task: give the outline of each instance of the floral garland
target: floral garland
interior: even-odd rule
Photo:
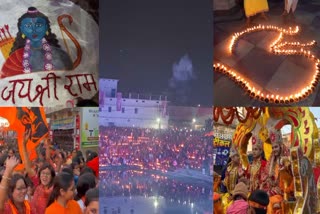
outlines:
[[[42,48],[44,51],[45,52],[44,56],[44,70],[46,71],[50,71],[54,69],[54,67],[52,63],[52,51],[51,47],[45,38],[43,38],[42,41]],[[22,64],[24,69],[23,72],[26,73],[31,73],[32,69],[32,67],[30,63],[31,51],[31,42],[29,38],[28,40],[27,38],[25,48],[24,46],[23,60]]]
[[[260,116],[265,110],[265,108],[263,107],[244,107],[245,109],[246,114],[242,117],[238,111],[237,107],[214,107],[213,110],[213,118],[215,122],[218,122],[219,118],[221,118],[224,124],[228,125],[232,124],[233,121],[235,117],[236,117],[239,122],[244,123],[251,117],[255,118],[253,119],[258,119]]]

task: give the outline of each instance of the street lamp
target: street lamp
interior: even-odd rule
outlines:
[[[161,120],[162,119],[158,118],[157,117],[158,129],[161,129]]]
[[[194,117],[192,120],[192,129],[193,127],[195,131],[196,129],[196,119]]]

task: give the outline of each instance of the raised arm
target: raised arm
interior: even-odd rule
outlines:
[[[46,155],[46,160],[54,169],[56,168],[51,158],[51,143],[49,138],[45,141]]]
[[[50,149],[51,143],[49,139],[48,138],[45,142],[46,152],[46,161],[50,163],[51,165],[51,158]]]
[[[7,159],[6,162],[6,168],[1,180],[0,187],[0,214],[3,214],[4,212],[5,201],[7,200],[9,182],[11,179],[14,168],[19,164],[19,160],[14,156],[12,157]]]

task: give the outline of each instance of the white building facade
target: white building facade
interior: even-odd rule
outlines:
[[[132,94],[124,95],[120,92],[118,92],[118,80],[110,79],[100,79],[99,85],[100,91],[100,99],[99,126],[134,127],[164,129],[168,128],[168,122],[169,118],[167,112],[167,101],[165,97],[159,96],[157,98],[153,97],[148,97],[142,96],[138,94]]]

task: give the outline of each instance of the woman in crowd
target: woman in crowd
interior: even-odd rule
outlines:
[[[85,206],[85,199],[86,201],[85,195],[88,190],[96,187],[96,183],[94,174],[90,173],[86,173],[82,175],[79,178],[77,185],[77,195],[76,199],[79,205],[84,212]]]
[[[65,172],[62,172],[55,177],[53,186],[53,190],[50,196],[47,207],[45,213],[46,214],[67,213],[78,214],[82,214],[82,210],[78,204],[74,199],[73,201],[75,191],[75,187],[73,175],[69,173]]]
[[[27,183],[24,176],[20,174],[16,174],[12,175],[15,167],[21,162],[15,156],[9,157],[6,162],[6,168],[1,180],[0,187],[0,213],[11,214],[36,214],[35,210],[25,198],[27,193]]]
[[[95,214],[99,213],[99,190],[98,188],[94,188],[89,190],[88,190],[85,196],[85,209],[84,214]]]
[[[26,146],[31,137],[31,129],[26,129],[24,136],[24,140],[22,145],[21,154],[24,158],[22,165],[17,153],[11,157],[7,158],[8,154],[1,154],[0,159],[4,159],[2,162],[3,170],[0,174],[0,214],[4,213],[9,214],[36,214],[55,213],[60,210],[64,213],[71,213],[78,214],[83,213],[77,202],[73,200],[75,184],[73,173],[80,175],[80,165],[78,161],[74,166],[72,170],[72,165],[65,165],[63,158],[63,150],[52,152],[49,143],[45,142],[46,149],[37,151],[46,155],[46,160],[37,161],[31,160],[28,152]],[[84,204],[85,200],[84,196],[88,189],[96,187],[98,177],[95,177],[92,170],[85,165],[81,173],[85,175],[81,180],[78,192],[82,195],[78,197]],[[53,161],[52,155],[56,158],[55,164]],[[91,172],[88,179],[87,171]],[[69,180],[71,175],[72,181]],[[54,170],[53,166],[57,167]],[[56,179],[54,178],[60,176]]]
[[[79,162],[76,162],[72,161],[71,166],[72,172],[74,176],[75,185],[76,184],[77,184],[80,174],[80,166]]]
[[[33,182],[34,186],[36,187],[34,193],[32,201],[32,204],[35,209],[37,213],[42,214],[45,212],[46,206],[50,195],[52,191],[52,188],[53,180],[55,176],[55,172],[53,168],[50,164],[46,163],[42,165],[38,172],[38,176],[37,173],[32,167],[31,161],[28,157],[26,146],[29,139],[30,139],[31,133],[31,129],[27,130],[26,131],[24,136],[23,151],[25,159],[25,165],[26,171],[28,175]]]
[[[34,178],[35,179],[33,180],[38,179],[38,183],[40,180],[40,184],[36,187],[33,197],[32,204],[35,208],[38,214],[39,213],[40,214],[45,212],[46,207],[48,200],[53,188],[53,181],[55,176],[55,172],[53,168],[50,164],[46,163],[40,169],[38,173],[38,177]]]

